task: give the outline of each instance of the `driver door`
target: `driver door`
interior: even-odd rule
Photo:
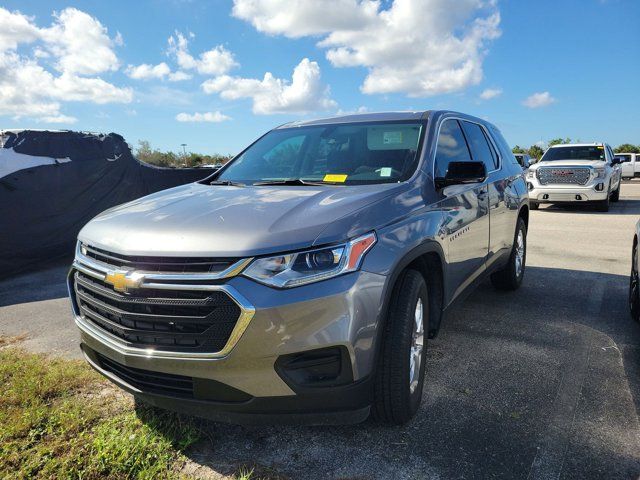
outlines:
[[[447,277],[447,291],[452,293],[451,299],[455,298],[480,275],[484,272],[489,245],[489,200],[487,183],[449,186],[440,190],[442,212],[443,212],[445,240],[449,270]],[[437,143],[434,170],[434,177],[445,177],[449,163],[473,161],[468,144],[458,119],[444,119],[440,127]]]

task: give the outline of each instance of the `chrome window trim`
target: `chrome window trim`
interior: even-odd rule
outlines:
[[[225,346],[219,352],[189,352],[159,351],[152,348],[139,348],[126,345],[117,337],[93,325],[81,316],[74,299],[73,284],[73,276],[76,270],[94,278],[104,281],[107,273],[118,271],[106,265],[83,256],[78,248],[78,254],[72,265],[68,275],[67,286],[72,305],[75,323],[81,331],[111,349],[123,355],[144,357],[149,358],[180,359],[218,359],[227,356],[233,349],[245,331],[255,314],[255,307],[232,286],[224,284],[220,285],[169,283],[159,283],[153,282],[158,280],[175,281],[212,280],[236,275],[254,259],[244,259],[236,263],[218,275],[225,273],[225,276],[212,277],[212,274],[168,274],[148,273],[130,270],[122,273],[135,277],[139,282],[139,288],[200,291],[220,291],[226,293],[239,308],[241,312]]]
[[[445,116],[438,122],[435,138],[435,144],[432,162],[431,176],[435,182],[435,171],[437,155],[438,142],[442,125],[447,121],[450,120],[466,121],[478,125],[482,129],[494,150],[498,158],[498,166],[493,170],[487,172],[487,177],[493,173],[500,171],[503,165],[503,159],[498,148],[490,133],[484,125],[478,122],[457,116]],[[460,124],[460,129],[464,132]],[[472,152],[469,150],[470,156]],[[483,184],[487,183],[486,180]],[[471,148],[467,145],[469,149]]]

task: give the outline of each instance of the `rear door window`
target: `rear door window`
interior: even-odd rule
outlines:
[[[451,119],[444,121],[441,125],[436,148],[435,169],[434,174],[435,178],[444,178],[448,170],[448,167],[451,162],[466,162],[471,161],[471,156],[464,136],[461,128],[457,120]]]
[[[466,121],[461,121],[462,126],[471,151],[472,156],[475,161],[480,161],[484,163],[487,172],[494,171],[497,167],[497,159],[482,129],[478,124]]]

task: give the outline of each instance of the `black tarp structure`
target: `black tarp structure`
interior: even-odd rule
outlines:
[[[48,157],[51,164],[32,167],[25,159],[40,161],[19,155],[12,155],[19,158],[13,172],[0,177],[0,279],[24,269],[34,269],[54,258],[73,254],[77,234],[84,224],[96,215],[108,208],[160,190],[202,179],[212,172],[206,169],[171,169],[151,167],[135,159],[128,145],[120,135],[113,133],[107,135],[67,131],[46,131],[22,130],[2,132],[3,148],[34,157]],[[20,170],[20,160],[28,165]],[[5,160],[12,152],[6,151]]]

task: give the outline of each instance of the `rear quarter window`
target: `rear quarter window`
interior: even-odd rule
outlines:
[[[461,121],[462,126],[471,151],[472,156],[475,161],[480,161],[484,163],[487,171],[488,172],[495,170],[498,166],[498,161],[481,126],[475,123],[465,121]]]
[[[492,125],[488,125],[488,130],[492,137],[499,150],[500,156],[507,161],[511,162],[512,164],[519,165],[517,160],[511,150],[511,148],[501,133],[497,128]]]

